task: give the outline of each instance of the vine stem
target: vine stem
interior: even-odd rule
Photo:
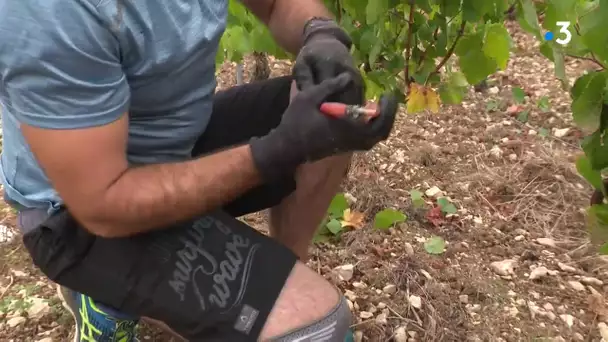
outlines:
[[[408,36],[406,44],[405,68],[404,71],[405,81],[407,89],[407,93],[409,93],[410,84],[409,69],[409,63],[411,56],[411,47],[413,35],[412,23],[413,23],[415,7],[415,0],[409,0],[410,9],[408,21]]]
[[[586,60],[591,62],[595,64],[603,70],[605,70],[608,68],[605,66],[592,54],[592,57],[580,56],[572,55],[568,54],[567,56],[573,58],[582,60]]]
[[[431,72],[427,78],[427,81],[432,76],[440,72],[441,69],[447,62],[450,59],[454,52],[458,42],[464,33],[464,30],[467,22],[464,19],[461,24],[457,33],[457,35],[454,41],[448,50],[446,54],[437,66],[433,72]]]
[[[606,70],[607,68],[603,63],[598,60],[595,55],[591,52],[590,55],[592,57],[581,56],[567,55],[570,57],[585,60],[587,60],[592,62],[599,66],[602,70]],[[582,36],[580,32],[580,27],[578,23],[577,22],[574,26],[576,32],[579,37]]]

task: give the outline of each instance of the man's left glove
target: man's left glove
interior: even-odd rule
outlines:
[[[361,74],[356,66],[349,50],[352,45],[351,39],[345,31],[339,27],[334,20],[323,18],[312,18],[305,24],[303,36],[303,45],[296,59],[293,74],[299,90],[304,90],[325,80],[333,78],[342,73],[347,72],[353,81],[345,91],[326,100],[333,102],[339,102],[352,105],[360,105],[364,103],[365,87]]]

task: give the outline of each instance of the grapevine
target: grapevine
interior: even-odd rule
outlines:
[[[604,142],[608,128],[608,55],[608,0],[384,0],[367,1],[355,0],[325,0],[326,5],[354,41],[352,53],[365,80],[367,98],[376,98],[385,91],[394,92],[405,105],[407,114],[428,110],[439,113],[440,106],[460,103],[472,85],[482,84],[488,76],[507,67],[513,43],[504,21],[515,19],[522,28],[536,37],[542,54],[554,63],[556,77],[571,94],[573,122],[588,134],[581,142],[582,153],[576,162],[577,171],[596,189],[606,196],[603,175],[608,167],[608,142]],[[240,62],[245,54],[264,53],[282,59],[294,59],[275,43],[269,31],[243,6],[237,0],[230,0],[228,25],[220,47],[217,62],[230,61]],[[608,254],[608,204],[603,202],[589,206],[587,215],[592,234],[601,245],[600,251]],[[573,82],[566,77],[565,66],[566,57],[590,60],[597,68],[593,71],[580,76]],[[547,40],[546,32],[561,36]]]

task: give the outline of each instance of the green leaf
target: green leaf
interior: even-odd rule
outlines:
[[[587,210],[587,217],[588,225],[590,232],[592,242],[598,242],[605,243],[608,238],[608,205],[604,204],[598,204],[590,206]]]
[[[459,64],[462,71],[465,75],[467,80],[470,84],[476,84],[482,81],[489,75],[495,72],[497,66],[495,62],[484,54],[480,49],[476,51],[472,51],[468,54],[459,58]]]
[[[439,206],[442,212],[446,214],[453,214],[457,213],[457,209],[448,199],[444,197],[441,197],[437,199],[437,203]]]
[[[533,0],[518,0],[518,11],[517,9],[518,16],[518,20],[521,26],[525,29],[533,34],[539,39],[542,39],[541,34],[540,27],[535,6]]]
[[[442,14],[447,17],[452,17],[456,16],[459,12],[460,8],[460,1],[448,0],[438,0],[438,1],[440,8]]]
[[[417,190],[411,190],[410,193],[411,200],[414,206],[415,207],[419,208],[424,206],[425,204],[425,202],[423,198],[423,193]]]
[[[501,70],[506,69],[509,58],[509,53],[511,45],[511,38],[509,33],[502,24],[493,24],[488,27],[483,48],[485,55],[493,59]]]
[[[605,0],[600,0],[596,2],[598,6],[584,15],[579,16],[578,20],[579,30],[584,43],[594,55],[598,59],[605,64],[608,60],[608,31],[606,28],[605,22],[608,15],[608,2]]]
[[[539,130],[539,136],[543,138],[545,138],[549,136],[549,130],[543,127],[542,126]]]
[[[366,8],[366,21],[368,25],[371,25],[377,23],[383,15],[387,14],[389,3],[388,5],[388,0],[376,0],[372,1],[368,1]]]
[[[340,218],[342,217],[345,210],[349,208],[348,202],[344,194],[343,193],[339,193],[334,196],[334,197],[330,203],[330,204],[328,208],[328,213],[334,218]]]
[[[342,231],[342,226],[339,220],[335,219],[331,219],[326,225],[327,228],[332,234],[337,235]]]
[[[456,87],[446,83],[440,85],[439,89],[439,93],[442,103],[449,104],[458,104],[462,102],[466,94],[466,88],[462,87]]]
[[[517,119],[519,121],[523,123],[527,123],[529,118],[529,110],[525,110],[518,114]]]
[[[557,49],[553,48],[553,59],[555,70],[555,74],[557,78],[561,81],[563,89],[567,89],[568,83],[566,74],[565,69],[565,63],[564,59],[565,57],[563,52]]]
[[[455,52],[459,57],[459,63],[460,69],[465,76],[468,83],[471,84],[477,84],[496,71],[497,65],[495,61],[487,56],[483,51],[483,39],[482,32],[479,32],[472,35],[463,36],[457,45]]]
[[[516,102],[520,104],[524,103],[526,94],[524,90],[518,87],[513,87],[512,90],[512,94],[515,101]]]
[[[456,71],[449,74],[449,76],[448,83],[453,86],[458,87],[468,87],[469,85],[463,73],[461,72]]]
[[[572,106],[573,118],[576,124],[582,128],[590,130],[598,129],[600,116],[602,109],[602,105],[604,101],[604,89],[606,86],[606,74],[603,72],[595,72],[579,78],[576,82],[572,90],[573,101]]]
[[[328,235],[324,234],[315,234],[313,237],[313,243],[325,243],[329,241],[330,239],[330,237]]]
[[[581,143],[581,146],[591,165],[594,170],[602,170],[608,166],[608,144],[604,143],[601,132],[597,129],[592,135],[585,137]]]
[[[493,5],[491,1],[485,0],[463,0],[462,5],[463,19],[470,22],[477,22],[490,10]]]
[[[607,255],[608,253],[608,242],[607,242],[603,244],[601,244],[603,245],[599,248],[598,253],[602,255]]]
[[[441,237],[437,236],[434,236],[430,238],[424,243],[424,248],[427,253],[437,255],[444,253],[445,249],[445,242]]]
[[[404,222],[407,218],[407,216],[399,211],[392,209],[384,209],[375,215],[374,223],[374,227],[378,229],[387,229],[391,227],[397,223]]]
[[[549,111],[550,107],[550,105],[549,98],[546,96],[544,96],[540,98],[537,103],[538,108],[542,111],[545,112]]]
[[[583,155],[576,159],[576,167],[579,174],[585,178],[594,188],[599,190],[604,191],[602,176],[600,171],[593,169],[593,168],[588,158],[584,155]]]

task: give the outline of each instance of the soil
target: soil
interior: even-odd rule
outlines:
[[[538,53],[538,43],[515,27],[510,27],[515,44],[508,68],[489,78],[487,88],[479,92],[472,89],[461,105],[443,107],[440,114],[400,114],[392,137],[369,152],[356,156],[343,189],[355,210],[366,214],[366,226],[345,232],[340,238],[312,246],[309,265],[344,290],[356,317],[355,328],[357,341],[601,341],[599,326],[608,321],[605,296],[608,282],[605,259],[597,254],[585,226],[585,210],[592,190],[575,171],[574,160],[581,152],[578,146],[583,133],[571,123],[570,98],[553,75],[553,66]],[[4,207],[0,240],[14,234],[12,241],[0,242],[0,341],[67,341],[73,326],[72,318],[63,310],[52,285],[34,267],[20,243],[12,211]],[[415,189],[424,193],[434,186],[458,208],[457,214],[444,217],[434,208],[437,189],[430,191],[424,208],[413,206],[409,192]],[[384,208],[395,208],[407,214],[407,221],[387,230],[373,229],[373,215]],[[227,62],[219,71],[220,89],[235,84],[235,65]],[[572,80],[594,66],[588,62],[568,59],[566,72]],[[171,341],[170,336],[156,329],[142,324],[140,333],[144,341]],[[447,243],[444,253],[433,255],[425,251],[424,244],[431,236],[441,236]],[[290,63],[271,59],[270,66],[273,76],[289,73]],[[256,214],[243,218],[257,228],[265,230],[264,215]],[[517,104],[512,94],[513,87],[521,87],[527,94],[525,103]],[[345,265],[354,267],[353,276],[335,277]],[[549,107],[537,104],[544,96],[549,99]]]

